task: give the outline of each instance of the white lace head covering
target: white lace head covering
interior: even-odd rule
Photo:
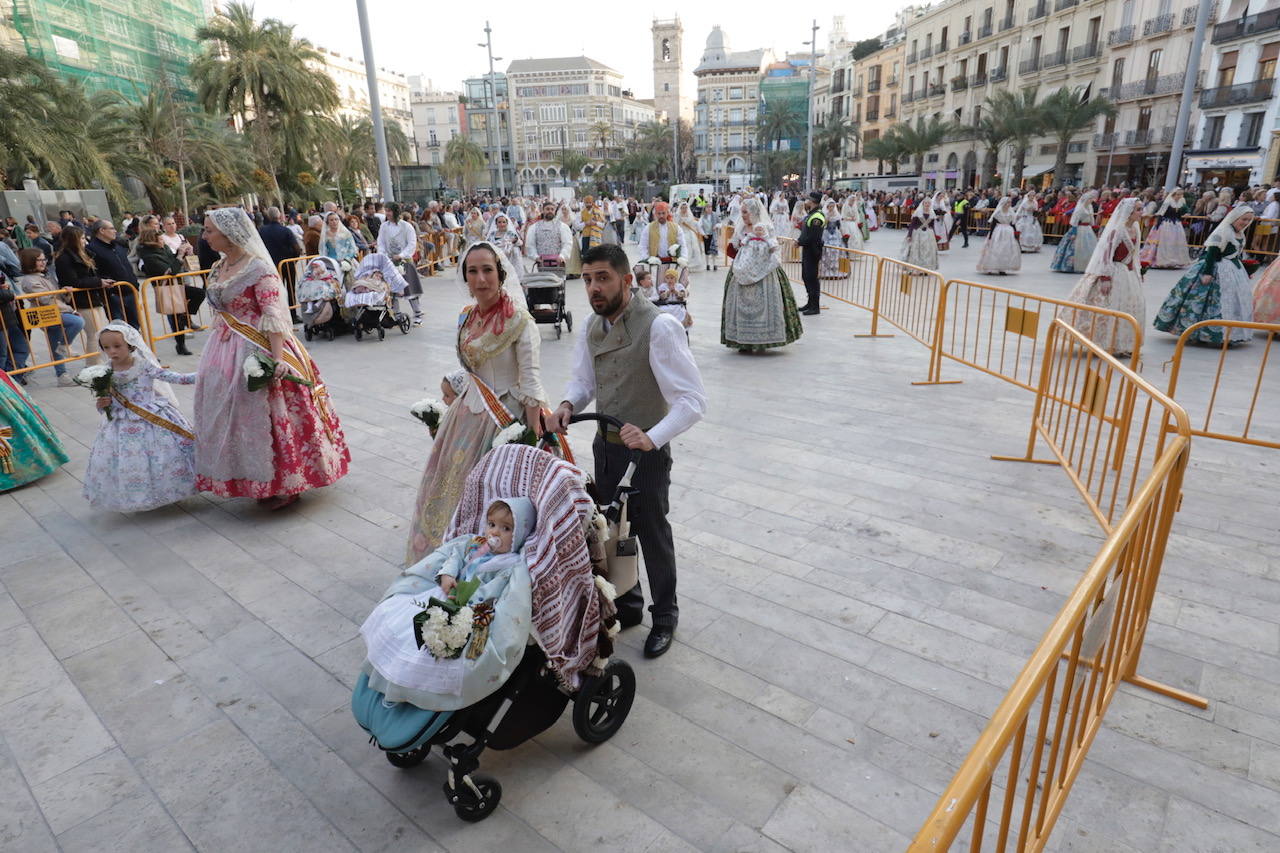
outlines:
[[[1012,197],[1008,195],[1001,197],[993,214],[998,214],[1003,211],[1008,213],[1012,213]]]
[[[469,299],[470,297],[465,275],[466,260],[473,251],[482,248],[487,248],[493,253],[499,266],[504,272],[504,280],[502,286],[510,293],[513,288],[520,288],[520,279],[518,271],[511,264],[504,253],[489,240],[479,240],[469,245],[459,258],[457,266],[458,278]]]
[[[214,209],[205,216],[212,221],[217,230],[229,240],[252,256],[261,260],[274,270],[275,265],[252,221],[242,208],[237,206]]]
[[[1112,213],[1086,268],[1085,275],[1109,276],[1114,263],[1113,258],[1117,247],[1122,243],[1127,244],[1129,252],[1123,263],[1136,270],[1138,247],[1138,238],[1135,232],[1136,222],[1132,228],[1128,222],[1134,211],[1142,201],[1138,198],[1131,196],[1122,200]]]
[[[158,369],[162,367],[154,352],[149,348],[138,330],[122,321],[116,320],[104,326],[98,331],[98,342],[101,347],[100,339],[102,334],[106,332],[115,332],[121,334],[129,346],[133,348],[134,359],[140,359]],[[177,399],[169,383],[156,380],[154,384],[155,391],[166,398],[169,402],[176,406]]]
[[[1157,211],[1157,215],[1163,215],[1166,210],[1176,204],[1181,204],[1183,199],[1183,191],[1180,187],[1176,187],[1165,195]]]
[[[934,218],[934,205],[932,199],[927,196],[923,196],[914,211],[913,216],[917,218],[923,223],[927,223]]]
[[[493,241],[499,232],[498,225],[498,220],[503,220],[507,223],[506,232],[515,232],[510,217],[503,213],[499,212],[490,219],[486,233],[486,240]]]
[[[1242,203],[1232,208],[1205,241],[1205,247],[1214,246],[1220,250],[1224,249],[1228,242],[1235,242],[1239,244],[1243,238],[1235,231],[1234,223],[1247,214],[1255,213],[1248,204]]]

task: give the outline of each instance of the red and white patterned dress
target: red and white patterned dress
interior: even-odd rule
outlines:
[[[244,360],[259,347],[237,334],[217,315],[197,371],[194,416],[196,437],[196,488],[227,497],[265,498],[295,494],[331,484],[347,473],[351,457],[338,419],[327,400],[317,367],[294,337],[286,296],[274,268],[260,259],[248,257],[243,268],[225,276],[219,263],[210,275],[207,287],[209,304],[266,334],[283,333],[286,347],[309,367],[316,382],[315,389],[289,381],[274,381],[266,388],[250,393],[243,371]]]

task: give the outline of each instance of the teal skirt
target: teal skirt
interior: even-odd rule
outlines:
[[[0,459],[0,492],[10,490],[47,476],[69,460],[61,442],[39,409],[4,371],[0,371],[0,430],[11,430],[12,434],[4,438],[11,449],[7,464]]]

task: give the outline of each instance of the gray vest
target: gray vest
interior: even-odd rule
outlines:
[[[650,327],[660,313],[652,303],[634,294],[617,322],[606,333],[602,316],[593,316],[588,331],[588,347],[593,359],[596,384],[596,411],[648,430],[658,423],[668,412],[668,407],[649,363]]]

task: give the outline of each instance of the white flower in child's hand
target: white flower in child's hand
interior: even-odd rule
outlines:
[[[519,422],[515,422],[498,433],[493,440],[491,446],[493,448],[497,448],[505,444],[512,443],[519,441],[524,434],[525,430],[525,425]]]
[[[647,259],[647,263],[651,265],[657,265],[661,263],[661,258],[655,255],[651,256]]]
[[[248,356],[243,364],[243,371],[245,376],[250,379],[263,377],[265,373],[264,367],[258,358],[254,355]]]
[[[669,256],[674,256],[680,253],[680,243],[671,243],[668,248]]]
[[[83,368],[77,375],[77,379],[83,383],[89,383],[94,380],[99,379],[112,373],[112,368],[105,365],[94,365]]]

